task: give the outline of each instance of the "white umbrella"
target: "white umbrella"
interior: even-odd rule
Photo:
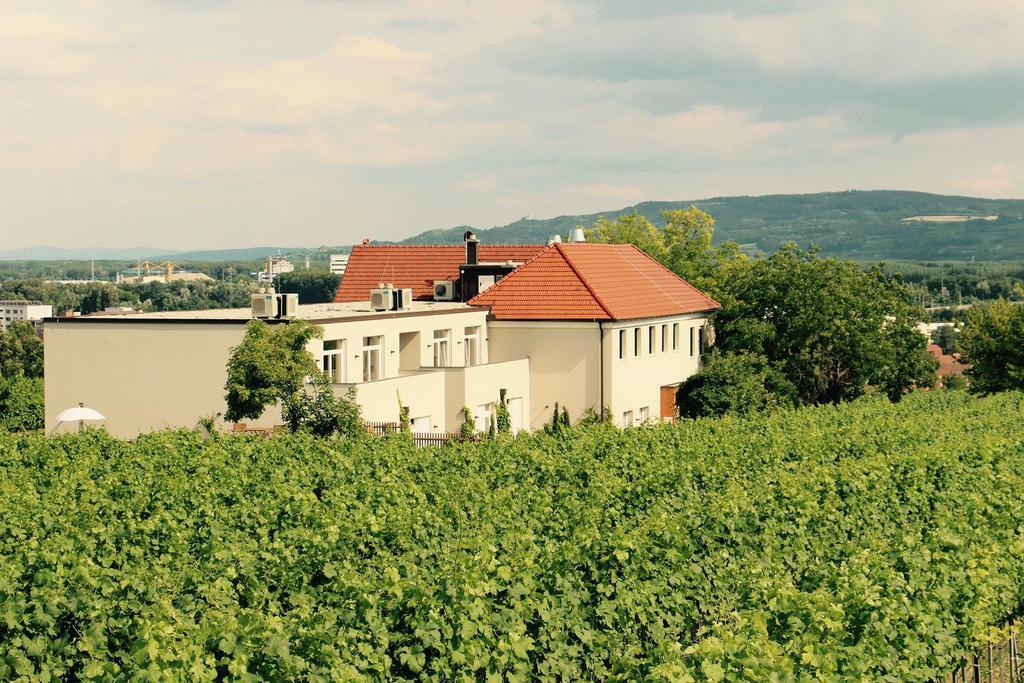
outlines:
[[[85,407],[81,402],[77,407],[70,408],[63,411],[57,415],[55,420],[56,424],[54,430],[56,430],[61,424],[75,421],[79,422],[79,431],[84,430],[84,421],[101,421],[107,419],[102,414],[93,409]]]

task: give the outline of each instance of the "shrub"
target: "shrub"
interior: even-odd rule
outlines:
[[[741,415],[784,406],[792,406],[796,399],[795,389],[782,374],[761,357],[747,353],[725,353],[713,352],[705,357],[703,369],[683,382],[677,394],[677,403],[681,417],[692,417]]]
[[[44,428],[44,393],[43,380],[39,378],[28,378],[20,375],[8,378],[0,377],[0,430],[15,432],[40,430]]]

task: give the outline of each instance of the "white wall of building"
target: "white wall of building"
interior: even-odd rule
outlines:
[[[660,419],[661,387],[682,383],[699,370],[701,354],[700,344],[701,330],[707,331],[708,317],[702,314],[611,323],[603,325],[602,355],[604,360],[606,405],[614,422],[622,427],[643,424],[645,412],[648,422]],[[653,330],[653,346],[650,336]]]
[[[588,410],[601,411],[601,382],[600,327],[594,322],[530,321],[491,321],[489,325],[491,357],[496,361],[527,357],[530,362],[530,399],[526,424],[530,430],[540,429],[551,417],[555,402],[566,407],[573,422],[582,418]]]
[[[11,300],[0,300],[0,327],[6,329],[12,322],[21,321],[37,322],[53,315],[52,306],[35,302]]]
[[[53,429],[55,414],[80,402],[105,414],[109,431],[120,438],[169,427],[193,428],[203,417],[225,413],[226,364],[232,348],[242,342],[246,320],[227,322],[148,321],[144,318],[111,320],[97,318],[47,322],[44,344],[47,429]],[[472,408],[497,402],[502,390],[526,409],[529,404],[529,362],[521,359],[488,366],[486,311],[467,308],[419,315],[383,315],[328,322],[310,321],[324,328],[324,339],[313,340],[308,348],[323,370],[325,346],[336,345],[335,360],[344,365],[335,379],[336,392],[343,395],[349,384],[355,384],[365,420],[397,422],[399,398],[429,431],[456,431],[462,419],[459,412],[466,403]],[[368,337],[378,346],[379,379],[363,381],[363,357]],[[434,331],[448,331],[451,355],[445,368],[434,368]],[[467,330],[476,332],[479,348],[474,364],[466,367]],[[266,427],[280,423],[280,410],[274,407],[249,425]]]

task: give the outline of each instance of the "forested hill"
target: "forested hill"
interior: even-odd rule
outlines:
[[[488,229],[473,228],[485,243],[542,243],[552,234],[567,235],[572,228],[591,225],[600,216],[611,218],[634,210],[660,225],[660,211],[696,205],[716,218],[715,242],[732,241],[769,253],[790,240],[804,246],[817,243],[824,254],[863,260],[901,259],[982,260],[1024,259],[1024,200],[996,200],[901,191],[851,191],[817,194],[721,197],[699,200],[644,202],[630,207],[593,214],[542,219],[525,218],[509,224]],[[468,225],[428,231],[405,240],[409,244],[458,243]],[[918,216],[975,216],[979,218],[960,222],[903,221]],[[980,217],[995,215],[995,221]]]

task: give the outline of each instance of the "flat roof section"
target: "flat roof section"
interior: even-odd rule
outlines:
[[[472,306],[459,302],[412,301],[409,308],[401,310],[373,311],[367,301],[351,302],[312,304],[300,304],[297,314],[294,318],[319,323],[339,322],[379,318],[383,319],[414,316],[477,312],[487,312],[487,307]],[[66,322],[79,323],[223,323],[244,324],[253,318],[250,308],[231,308],[202,310],[115,314],[94,316],[54,317],[46,318],[45,322],[62,323]],[[288,319],[268,319],[270,323],[285,322]]]

